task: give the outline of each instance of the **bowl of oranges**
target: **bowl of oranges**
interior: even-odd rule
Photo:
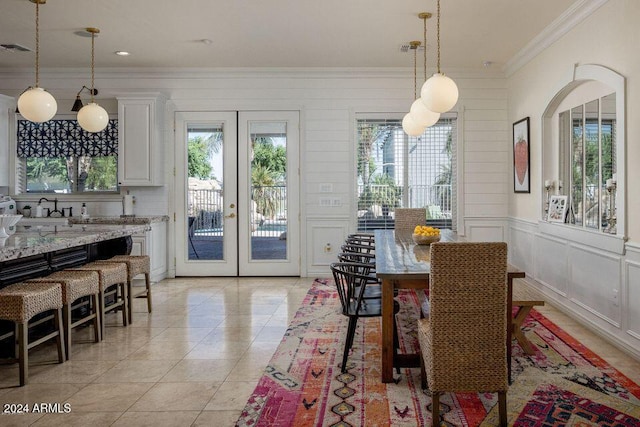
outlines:
[[[440,240],[440,229],[428,226],[423,226],[419,225],[415,227],[413,232],[412,237],[415,243],[419,245],[426,245]]]

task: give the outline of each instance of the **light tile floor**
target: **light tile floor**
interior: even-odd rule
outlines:
[[[6,404],[69,403],[71,411],[65,414],[34,413],[18,415],[0,415],[0,426],[162,426],[233,426],[313,280],[305,278],[180,278],[163,281],[153,286],[153,314],[146,313],[146,300],[135,300],[133,324],[126,328],[118,325],[116,314],[109,315],[106,336],[102,343],[92,343],[90,327],[74,331],[71,361],[56,364],[55,345],[44,345],[31,351],[29,385],[17,388],[18,376],[17,365],[0,366],[0,401],[3,410]],[[640,382],[640,363],[608,343],[551,306],[539,307],[543,313],[636,382]]]

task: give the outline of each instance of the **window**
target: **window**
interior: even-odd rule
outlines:
[[[616,142],[615,93],[575,106],[559,113],[560,145],[566,155],[561,157],[561,165],[562,175],[568,183],[569,208],[567,222],[585,228],[615,233],[615,222],[611,222],[615,214],[615,202],[612,193],[612,185],[616,172]]]
[[[105,192],[117,192],[117,120],[110,120],[106,129],[96,133],[88,133],[81,129],[75,120],[53,120],[40,124],[22,120],[18,120],[17,147],[19,185],[22,192],[37,193],[53,192],[60,193]]]
[[[358,230],[363,231],[394,227],[394,211],[396,207],[426,208],[428,223],[441,227],[451,228],[454,210],[455,190],[456,115],[443,115],[437,124],[428,128],[420,137],[410,137],[403,133],[401,119],[357,117],[357,138],[358,142],[357,165],[357,208]]]
[[[625,129],[625,77],[602,65],[587,64],[575,66],[568,79],[560,82],[561,89],[552,96],[542,116],[542,179],[551,185],[541,203],[543,219],[547,220],[549,196],[553,194],[567,196],[568,212],[564,221],[568,225],[562,228],[543,226],[543,230],[594,246],[607,248],[618,253],[623,253],[626,228]]]

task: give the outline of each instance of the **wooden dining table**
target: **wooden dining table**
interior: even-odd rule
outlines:
[[[414,289],[419,290],[428,289],[429,285],[430,261],[430,245],[416,245],[412,238],[411,232],[396,232],[392,230],[375,230],[375,239],[376,276],[382,281],[382,360],[381,375],[383,384],[393,382],[393,367],[420,367],[419,354],[397,354],[394,361],[393,319],[394,313],[394,289]],[[511,320],[513,287],[513,279],[525,277],[525,273],[508,265],[507,283],[508,289],[506,316]],[[509,382],[511,382],[511,356],[512,322],[509,320],[507,330],[507,355]],[[452,231],[442,229],[441,234],[441,242],[454,242],[465,240]]]

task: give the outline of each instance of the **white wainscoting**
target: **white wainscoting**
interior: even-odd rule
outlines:
[[[571,300],[586,310],[619,328],[620,324],[620,311],[619,306],[621,261],[621,257],[584,246],[568,243],[569,253],[568,261],[569,271],[569,287]]]
[[[526,271],[533,272],[535,267],[533,254],[534,250],[534,240],[533,238],[535,229],[528,224],[524,223],[516,226],[511,226],[508,231],[509,253],[509,262],[513,265],[517,265]]]
[[[536,233],[533,237],[534,241],[534,251],[533,251],[535,270],[525,270],[547,288],[564,297],[568,296],[568,249],[566,244],[566,240],[562,240],[549,235]]]
[[[310,238],[307,241],[307,254],[309,254],[307,275],[312,276],[329,277],[331,273],[329,267],[330,264],[337,261],[337,256],[340,252],[340,248],[343,244],[348,234],[349,226],[349,217],[330,217],[325,216],[321,217],[307,217],[307,234]]]
[[[640,358],[640,245],[628,241],[621,253],[614,247],[598,248],[570,238],[570,231],[563,234],[549,233],[550,228],[531,221],[509,218],[508,223],[510,262],[527,272],[526,282],[544,294],[548,302],[634,356]]]
[[[624,261],[623,287],[626,291],[621,296],[622,313],[626,313],[626,318],[623,317],[623,327],[629,335],[637,340],[640,340],[640,245],[636,244],[627,244],[626,258]]]
[[[503,219],[497,218],[484,218],[464,217],[464,235],[467,241],[490,242],[507,242],[507,222]]]

